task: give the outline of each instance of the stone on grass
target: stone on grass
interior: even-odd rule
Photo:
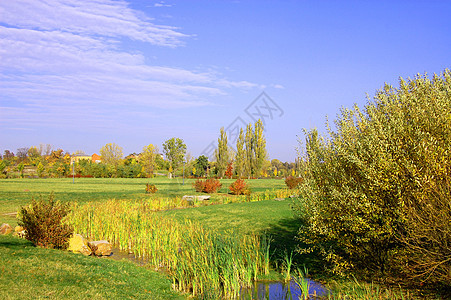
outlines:
[[[107,256],[111,255],[112,251],[112,244],[105,240],[101,240],[103,241],[93,241],[88,243],[88,245],[93,253],[97,256]]]
[[[25,228],[21,226],[16,226],[14,230],[16,232],[21,232],[25,230]]]
[[[273,200],[278,201],[283,201],[286,199],[284,198],[276,198]]]
[[[13,236],[16,236],[20,238],[25,238],[26,233],[25,232],[25,228],[21,226],[16,226],[14,229]]]
[[[6,235],[12,232],[12,228],[9,224],[5,223],[3,223],[0,227],[0,235]]]
[[[69,240],[69,247],[66,249],[75,253],[80,253],[87,256],[91,255],[92,252],[86,240],[82,235],[78,234],[74,234]]]
[[[199,201],[209,200],[211,196],[207,195],[203,196],[204,195],[200,196],[192,196],[186,195],[182,197],[183,200],[190,201],[198,200]]]

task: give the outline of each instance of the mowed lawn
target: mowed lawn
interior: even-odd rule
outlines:
[[[90,201],[104,201],[110,199],[139,199],[149,197],[145,193],[145,187],[146,183],[155,184],[158,190],[155,196],[168,197],[199,194],[193,190],[192,183],[196,180],[192,179],[175,178],[169,179],[166,177],[156,177],[154,178],[79,178],[61,178],[55,179],[51,178],[43,179],[4,179],[0,180],[0,223],[6,222],[12,224],[16,224],[14,213],[18,211],[22,205],[26,205],[31,202],[32,197],[48,197],[49,193],[54,192],[57,200],[84,203]],[[281,179],[257,179],[255,180],[246,180],[251,188],[253,192],[261,192],[267,190],[284,188],[286,183]],[[229,179],[221,180],[222,186],[219,193],[225,194],[229,192],[228,187],[235,180]]]

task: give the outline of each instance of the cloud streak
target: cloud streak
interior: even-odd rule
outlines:
[[[131,9],[125,1],[92,0],[80,2],[73,0],[17,0],[0,2],[0,101],[2,122],[21,129],[24,123],[34,127],[40,124],[52,124],[51,119],[59,121],[62,126],[70,127],[73,122],[65,122],[82,115],[87,125],[100,126],[114,123],[114,119],[127,110],[131,112],[146,108],[173,109],[215,105],[206,99],[227,93],[227,89],[247,89],[258,88],[257,84],[244,81],[229,81],[212,72],[194,72],[186,69],[154,65],[149,65],[144,54],[126,48],[135,41],[145,42],[156,47],[181,47],[190,36],[173,27],[155,24],[141,12]],[[96,114],[100,107],[109,114]]]

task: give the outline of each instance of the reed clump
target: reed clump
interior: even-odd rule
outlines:
[[[229,297],[236,297],[243,286],[249,286],[259,275],[267,273],[269,268],[269,249],[258,235],[237,235],[230,231],[223,234],[204,228],[201,224],[189,220],[179,221],[152,213],[152,206],[146,201],[109,200],[103,203],[89,203],[80,206],[74,205],[72,212],[68,217],[66,221],[74,227],[75,231],[93,239],[107,239],[122,250],[131,251],[138,257],[145,259],[149,265],[154,268],[166,270],[173,279],[173,285],[175,289],[190,293],[195,296],[204,294]]]

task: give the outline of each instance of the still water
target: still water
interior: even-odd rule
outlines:
[[[297,284],[293,282],[288,283],[276,282],[255,282],[253,287],[249,289],[243,289],[241,292],[240,299],[245,300],[293,300],[302,299],[301,296],[302,293]],[[324,286],[316,282],[307,279],[310,286],[309,291],[309,295],[314,295],[318,296],[325,295],[329,292]]]
[[[260,282],[256,281],[251,288],[242,289],[239,298],[241,300],[294,300],[301,299],[302,292],[295,282],[286,283],[284,282]],[[134,255],[127,252],[120,251],[116,248],[113,248],[112,254],[109,258],[117,260],[121,260],[124,259],[132,261],[141,266],[145,265],[146,261],[135,257]],[[309,295],[314,295],[319,296],[328,294],[328,290],[321,284],[311,280],[307,279],[309,283]]]

